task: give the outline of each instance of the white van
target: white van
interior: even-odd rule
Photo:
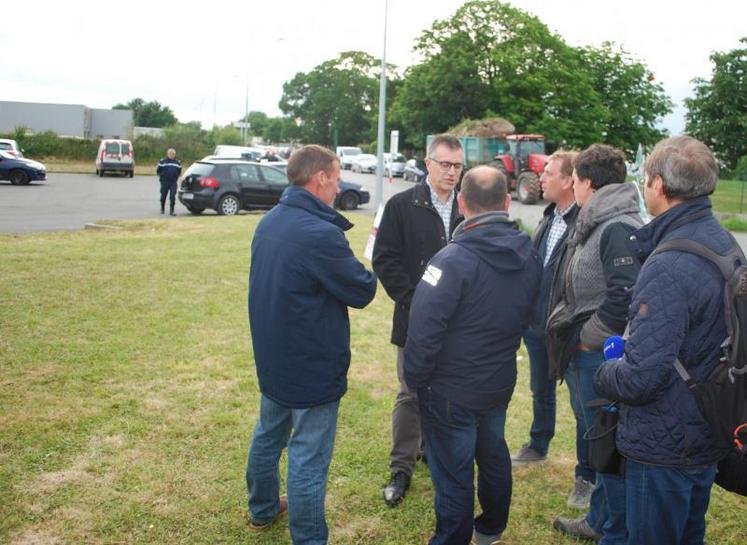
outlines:
[[[357,155],[362,154],[362,150],[360,147],[342,146],[337,146],[336,149],[336,153],[340,160],[341,169],[346,170],[350,170],[353,162],[353,158]]]
[[[132,144],[129,140],[111,139],[105,139],[101,141],[96,159],[96,174],[101,177],[107,172],[119,172],[131,178],[134,176],[135,159],[134,158],[134,150]]]
[[[213,153],[213,156],[221,157],[242,158],[254,161],[259,161],[265,154],[265,150],[260,148],[254,147],[231,145],[217,145]]]

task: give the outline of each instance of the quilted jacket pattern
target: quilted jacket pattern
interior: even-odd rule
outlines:
[[[673,364],[678,356],[696,382],[703,382],[718,363],[721,343],[726,336],[723,302],[723,280],[716,267],[703,258],[686,252],[668,251],[646,260],[637,280],[629,310],[630,334],[626,344],[624,357],[602,366],[595,377],[595,386],[602,395],[622,402],[617,438],[618,448],[622,454],[639,462],[672,467],[694,467],[714,463],[720,455],[713,447],[709,429],[701,414],[694,397],[674,369]],[[632,235],[640,260],[644,259],[663,241],[684,238],[701,242],[717,252],[724,253],[732,246],[731,238],[713,217],[709,197],[700,197],[672,208]]]

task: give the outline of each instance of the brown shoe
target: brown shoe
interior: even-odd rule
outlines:
[[[288,509],[288,500],[286,495],[282,495],[279,499],[279,505],[280,503],[279,512],[273,518],[268,521],[264,522],[260,522],[253,520],[250,515],[249,524],[249,529],[256,531],[260,531],[268,528],[275,522],[287,513]]]

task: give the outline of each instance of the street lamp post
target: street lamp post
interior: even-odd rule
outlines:
[[[385,0],[384,37],[384,46],[381,64],[379,109],[377,143],[377,168],[374,207],[377,211],[383,200],[383,171],[384,169],[383,160],[385,125],[386,97],[386,44],[387,30],[388,0]]]

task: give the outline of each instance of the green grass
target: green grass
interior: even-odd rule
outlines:
[[[711,197],[714,210],[718,212],[735,213],[747,213],[747,182],[742,182],[738,180],[719,180],[715,193]],[[744,196],[741,194],[744,190]]]
[[[258,216],[244,215],[232,218],[206,217],[156,221],[115,222],[122,230],[66,232],[0,237],[0,491],[0,544],[289,544],[287,525],[280,524],[259,536],[246,531],[245,455],[259,406],[247,321],[246,303],[249,244]],[[388,341],[392,304],[381,288],[373,304],[361,311],[351,311],[352,355],[349,392],[343,399],[327,497],[331,544],[424,544],[433,527],[432,491],[427,468],[420,463],[405,504],[392,510],[380,498],[387,476],[391,409],[396,392],[395,351]],[[574,429],[565,386],[560,386],[558,426],[551,459],[543,468],[515,469],[513,505],[505,540],[510,544],[575,544],[550,528],[554,516],[576,514],[564,506],[573,481]],[[745,499],[715,489],[708,518],[708,541],[719,544],[745,543]],[[506,434],[512,451],[526,440],[531,414],[526,356],[521,352],[519,383],[509,410]],[[361,255],[372,219],[353,214],[357,226],[348,233],[353,247]]]

